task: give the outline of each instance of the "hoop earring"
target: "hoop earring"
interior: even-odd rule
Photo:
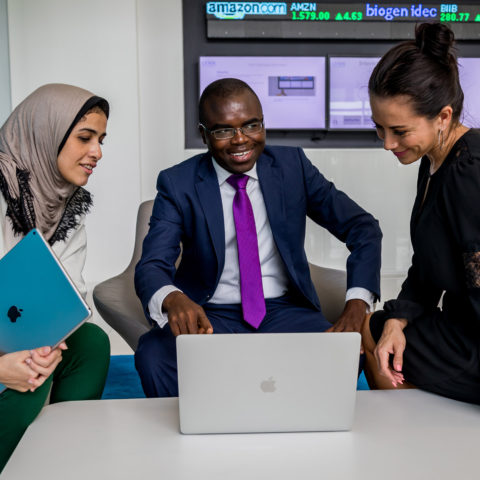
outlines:
[[[438,134],[438,146],[440,150],[442,150],[444,146],[445,142],[444,135],[444,133],[442,129],[439,129]]]

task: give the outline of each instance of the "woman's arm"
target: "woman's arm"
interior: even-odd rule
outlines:
[[[475,141],[471,140],[466,148],[461,150],[459,155],[449,171],[448,181],[445,182],[443,193],[443,200],[448,222],[457,247],[458,269],[463,271],[463,285],[458,285],[466,294],[466,301],[470,305],[464,305],[473,311],[476,327],[480,329],[480,210],[478,206],[480,202],[480,138],[478,134]]]

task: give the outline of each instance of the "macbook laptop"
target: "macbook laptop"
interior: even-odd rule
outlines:
[[[177,349],[180,425],[181,432],[190,434],[211,433],[235,433],[350,430],[353,421],[361,339],[359,333],[281,333],[277,334],[238,334],[182,335],[177,337]]]
[[[81,325],[90,315],[90,309],[81,296],[39,231],[35,229],[30,232],[0,260],[0,276],[2,283],[0,290],[0,354],[46,346],[55,347]],[[0,383],[0,391],[6,388]]]

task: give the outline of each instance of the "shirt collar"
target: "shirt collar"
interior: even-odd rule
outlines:
[[[232,174],[218,164],[216,160],[211,156],[213,165],[217,175],[218,181],[220,186],[224,184],[226,181]],[[258,177],[256,167],[256,162],[250,171],[245,172],[245,174],[254,179],[258,181]]]

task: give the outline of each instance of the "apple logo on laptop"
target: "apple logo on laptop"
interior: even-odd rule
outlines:
[[[260,387],[263,392],[270,393],[275,391],[276,389],[275,384],[275,380],[272,378],[274,377],[269,377],[268,380],[264,380],[261,382]]]
[[[21,318],[21,313],[19,313],[23,311],[23,309],[19,309],[15,306],[11,306],[8,311],[7,314],[8,317],[12,323],[15,323],[20,316]]]

